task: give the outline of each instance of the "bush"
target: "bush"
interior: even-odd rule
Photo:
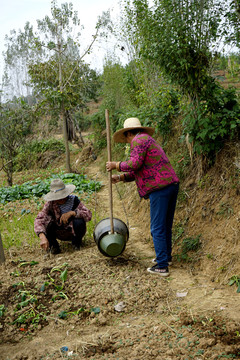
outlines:
[[[64,144],[61,140],[53,139],[47,139],[43,140],[34,140],[30,142],[26,142],[23,146],[19,147],[16,157],[14,159],[14,170],[17,171],[21,171],[25,169],[29,169],[31,168],[36,164],[38,157],[39,154],[42,154],[48,151],[53,151],[57,154],[55,155],[57,156],[65,152],[65,148]]]
[[[35,140],[31,142],[26,145],[28,150],[32,153],[43,153],[47,151],[59,151],[63,152],[65,151],[65,147],[63,141],[52,138],[53,139],[49,139]]]
[[[233,139],[235,135],[237,135],[240,129],[240,108],[235,89],[224,89],[213,82],[206,92],[205,98],[201,100],[197,107],[192,106],[188,114],[184,120],[185,132],[189,133],[190,137],[194,142],[194,150],[199,154],[203,154],[210,160],[214,159],[215,155],[223,146],[226,140]]]

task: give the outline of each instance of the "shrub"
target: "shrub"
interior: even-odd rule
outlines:
[[[188,114],[184,120],[185,132],[189,133],[190,137],[194,142],[194,150],[199,154],[203,154],[210,160],[214,159],[215,155],[223,146],[225,141],[231,139],[236,135],[240,129],[240,108],[235,89],[224,89],[213,82],[209,87],[208,91],[206,91],[205,97],[200,101],[197,107],[192,106]],[[211,91],[211,97],[209,94]]]
[[[42,154],[48,151],[54,151],[56,155],[57,156],[65,152],[65,148],[64,144],[61,140],[53,139],[45,139],[41,140],[34,140],[30,142],[27,142],[18,149],[17,154],[14,160],[14,167],[15,171],[21,171],[25,169],[29,169],[31,168],[36,164],[38,157],[39,154]]]

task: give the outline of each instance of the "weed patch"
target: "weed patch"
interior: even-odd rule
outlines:
[[[199,250],[201,247],[201,243],[200,239],[201,235],[199,235],[195,238],[191,237],[184,238],[181,245],[181,250],[180,254],[176,254],[175,256],[179,262],[180,261],[188,262],[192,261],[192,259],[189,253],[195,252]]]

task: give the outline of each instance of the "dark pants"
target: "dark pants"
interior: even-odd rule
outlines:
[[[50,249],[55,248],[55,249],[59,249],[59,244],[57,240],[57,239],[65,241],[71,241],[73,245],[79,248],[82,242],[82,239],[86,232],[86,222],[81,218],[76,218],[72,220],[73,222],[73,227],[75,234],[75,235],[72,234],[71,229],[64,229],[64,227],[60,227],[56,225],[56,224],[52,222],[48,225],[47,230],[46,236],[49,242],[49,245]]]
[[[177,198],[179,188],[179,184],[172,184],[158,191],[153,192],[149,194],[150,204],[151,228],[151,232],[153,239],[154,246],[156,254],[156,259],[158,264],[160,268],[166,268],[168,264],[172,259],[172,227]]]

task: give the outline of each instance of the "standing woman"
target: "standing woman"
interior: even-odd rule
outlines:
[[[153,128],[142,126],[138,118],[127,118],[124,123],[124,128],[114,133],[113,138],[116,143],[129,143],[131,151],[129,160],[121,162],[107,162],[106,167],[107,171],[116,170],[123,173],[118,175],[116,174],[112,175],[112,182],[116,183],[120,181],[129,182],[135,180],[140,197],[149,198],[150,202],[151,231],[156,257],[153,261],[157,263],[153,267],[146,269],[151,273],[157,274],[161,276],[168,276],[169,272],[168,267],[172,260],[172,227],[177,198],[179,187],[179,180],[168,159],[164,151],[151,136],[154,132]]]

